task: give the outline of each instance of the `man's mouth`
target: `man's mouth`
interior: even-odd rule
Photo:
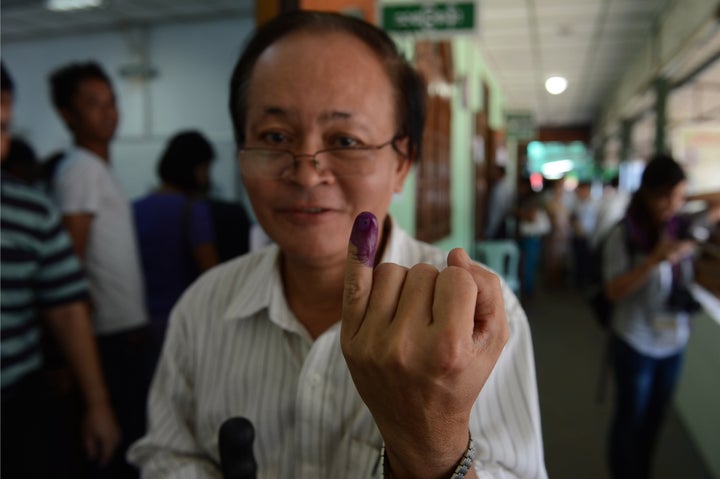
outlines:
[[[328,211],[328,209],[319,207],[309,207],[307,208],[300,208],[299,211],[303,213],[312,214],[316,214]]]

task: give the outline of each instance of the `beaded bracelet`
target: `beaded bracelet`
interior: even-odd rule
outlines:
[[[468,447],[464,455],[450,479],[463,479],[469,471],[476,453],[476,450],[472,435],[473,434],[469,433]],[[390,479],[389,468],[389,464],[386,458],[385,444],[382,445],[380,457],[380,465],[381,479]]]

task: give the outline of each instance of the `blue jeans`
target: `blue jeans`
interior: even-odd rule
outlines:
[[[522,263],[522,271],[521,282],[523,295],[530,296],[534,295],[542,242],[542,237],[538,236],[524,236],[519,239],[521,253]]]
[[[614,479],[626,478],[639,479],[649,478],[653,453],[661,425],[681,370],[682,362],[682,353],[658,360],[639,353],[617,336],[612,336],[611,343],[616,389],[615,415],[612,422],[609,439],[609,457],[611,474]]]

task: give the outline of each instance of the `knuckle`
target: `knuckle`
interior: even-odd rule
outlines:
[[[455,341],[446,341],[438,351],[435,362],[435,368],[437,373],[443,376],[453,375],[463,370],[466,360],[466,353],[464,348]]]
[[[495,290],[499,292],[502,288],[502,282],[500,276],[496,273],[493,272],[491,276],[488,277],[488,282],[490,287]]]
[[[466,269],[456,266],[449,266],[439,273],[443,278],[443,280],[447,281],[455,287],[474,289],[477,287],[474,279],[471,273]]]
[[[427,277],[436,276],[438,272],[437,268],[429,264],[425,263],[419,263],[410,268],[408,275]]]
[[[399,274],[405,274],[408,268],[392,263],[381,263],[375,267],[374,271],[374,275],[377,279],[377,277],[391,276]]]
[[[362,284],[356,281],[346,281],[344,287],[344,296],[346,304],[352,305],[360,301],[363,297],[365,290]]]

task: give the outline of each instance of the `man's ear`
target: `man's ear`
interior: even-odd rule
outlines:
[[[396,173],[394,185],[394,192],[398,193],[402,192],[405,180],[415,160],[414,156],[409,154],[409,137],[405,137],[396,141],[394,147],[398,152],[397,157],[398,161],[395,172]]]

